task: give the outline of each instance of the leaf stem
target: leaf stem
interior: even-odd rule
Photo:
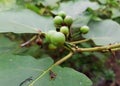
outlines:
[[[73,38],[82,33],[80,32],[78,32],[74,34],[71,36]]]
[[[77,44],[89,41],[92,39],[83,39],[85,40],[74,41],[69,43],[76,44]]]
[[[24,43],[19,46],[23,47],[29,44],[38,37],[36,36],[38,35],[36,35],[31,38],[31,39]]]

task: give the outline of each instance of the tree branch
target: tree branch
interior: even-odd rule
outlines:
[[[74,48],[72,49],[76,52],[87,52],[100,51],[108,51],[110,49],[114,50],[119,47],[120,47],[120,43],[118,44],[108,45],[99,47],[89,48],[80,48],[76,49]]]
[[[71,57],[71,56],[75,53],[71,52],[70,53],[61,59],[57,61],[54,65],[58,65],[62,63]]]

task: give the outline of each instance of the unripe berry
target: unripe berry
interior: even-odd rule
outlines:
[[[61,16],[55,16],[55,18],[53,20],[55,25],[61,25],[63,22],[63,20]]]
[[[66,17],[66,13],[64,11],[60,11],[58,14],[58,16],[60,16],[64,19]]]
[[[80,32],[84,34],[85,34],[89,32],[89,27],[87,26],[83,26],[80,28]]]
[[[66,16],[64,20],[64,23],[69,26],[73,23],[73,20],[71,16]]]
[[[64,44],[65,42],[65,35],[64,34],[60,32],[58,32],[54,33],[52,36],[51,34],[50,40],[51,38],[51,43],[57,46],[60,46]]]
[[[52,35],[57,32],[53,30],[51,30],[48,32],[47,33],[45,36],[46,41],[50,43],[51,42],[50,39],[51,35]]]
[[[69,28],[67,26],[63,26],[60,28],[60,32],[61,32],[66,35],[70,34],[69,33]]]
[[[54,50],[57,49],[57,46],[53,45],[55,44],[50,43],[48,46],[48,47],[50,50]]]

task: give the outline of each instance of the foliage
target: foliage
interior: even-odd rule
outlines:
[[[95,78],[91,74],[95,75],[97,80],[102,77],[106,78],[106,80],[114,80],[115,75],[112,70],[108,70],[104,65],[107,59],[108,59],[109,53],[104,54],[100,52],[111,52],[115,51],[120,50],[120,46],[119,42],[120,42],[119,36],[120,30],[120,3],[116,0],[70,0],[72,1],[66,0],[10,0],[12,1],[6,0],[1,0],[0,3],[0,45],[0,63],[1,67],[0,76],[1,76],[0,83],[4,86],[16,86],[20,85],[31,86],[37,86],[41,85],[50,86],[91,86],[92,82],[91,80],[95,81]],[[80,32],[80,28],[85,26],[91,29],[85,33]],[[59,20],[54,21],[56,16],[60,16],[62,20],[59,24]],[[65,13],[64,17],[58,14],[62,11]],[[48,36],[48,31],[56,31]],[[64,27],[68,32],[63,32],[65,31],[60,29]],[[69,16],[70,20],[66,21],[65,18]],[[57,36],[53,37],[56,33],[59,33],[59,39],[57,34]],[[62,44],[60,39],[63,39]],[[49,36],[49,42],[47,39]],[[60,38],[62,33],[62,38]],[[57,21],[58,23],[54,23]],[[68,58],[73,57],[70,59]]]

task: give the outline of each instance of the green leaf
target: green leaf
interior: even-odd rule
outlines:
[[[32,56],[36,58],[40,58],[43,54],[45,54],[44,50],[39,47],[41,46],[35,45],[33,46],[26,47],[18,48],[17,49],[13,51],[13,53],[19,55],[24,55],[22,56],[27,55],[28,55]]]
[[[79,28],[84,25],[87,25],[91,18],[91,15],[81,14],[80,16],[75,19],[72,25],[72,28]]]
[[[93,9],[94,9],[94,10],[99,8],[99,5],[98,4],[94,2],[90,2],[89,0],[79,0],[75,2],[73,2],[71,1],[62,3],[61,5],[60,3],[60,8],[57,10],[55,10],[59,12],[60,11],[65,11],[66,13],[74,18],[75,18],[83,12],[89,7]],[[56,12],[54,11],[54,13],[58,13]]]
[[[0,33],[8,32],[21,33],[38,33],[39,29],[40,30],[44,32],[47,32],[48,30],[55,29],[52,19],[54,19],[50,17],[46,17],[40,16],[33,12],[27,9],[24,9],[22,10],[17,11],[13,10],[15,11],[11,11],[1,12],[0,15]]]
[[[120,17],[120,9],[114,8],[111,9],[112,13],[112,18],[115,18]]]
[[[1,35],[0,36],[0,54],[2,54],[4,52],[9,53],[7,52],[11,52],[16,48],[14,47],[19,45],[16,45],[16,43],[12,41],[11,41],[7,38]]]
[[[16,7],[16,0],[0,0],[0,13],[2,11],[9,10],[15,7]]]
[[[19,84],[28,78],[32,76],[33,81],[35,81],[35,83],[31,86],[91,86],[92,82],[83,74],[76,71],[70,68],[66,68],[56,67],[52,69],[53,73],[57,74],[56,75],[56,77],[53,81],[50,77],[49,72],[45,72],[50,66],[51,65],[53,64],[53,60],[48,57],[49,56],[44,55],[42,59],[34,59],[33,57],[29,56],[22,56],[14,55],[3,53],[4,54],[0,54],[0,66],[1,64],[0,71],[1,69],[0,74],[1,78],[0,79],[0,83],[4,86],[19,86]],[[28,82],[25,82],[23,86],[28,86],[32,81],[31,82],[27,81]],[[42,74],[45,73],[40,79],[36,80],[36,78],[40,75]]]
[[[33,79],[41,73],[50,66],[53,62],[50,58],[46,57],[48,58],[42,58],[44,59],[37,60],[30,56],[21,56],[8,54],[4,53],[6,54],[0,54],[0,66],[1,64],[0,71],[1,69],[0,74],[1,78],[0,79],[0,83],[4,86],[19,86],[20,83],[26,79],[32,76],[33,78]],[[26,82],[25,84],[27,84]]]
[[[92,82],[83,74],[76,71],[70,68],[68,68],[64,67],[66,68],[56,67],[52,70],[55,75],[56,73],[56,78],[53,80],[52,80],[49,78],[47,77],[50,77],[48,73],[46,74],[45,75],[42,79],[38,80],[33,86],[43,86],[41,85],[48,86],[92,86]]]
[[[105,4],[107,3],[107,0],[98,0],[100,3]]]
[[[93,21],[89,23],[90,29],[89,33],[85,35],[84,36],[84,37],[89,38],[90,38],[98,45],[106,45],[112,43],[116,43],[120,42],[120,38],[119,40],[120,34],[120,26],[117,22],[110,20],[102,20],[104,21],[97,22]]]
[[[37,3],[41,3],[40,2],[45,6],[53,6],[58,2],[61,0],[42,0],[44,1],[37,0]]]

